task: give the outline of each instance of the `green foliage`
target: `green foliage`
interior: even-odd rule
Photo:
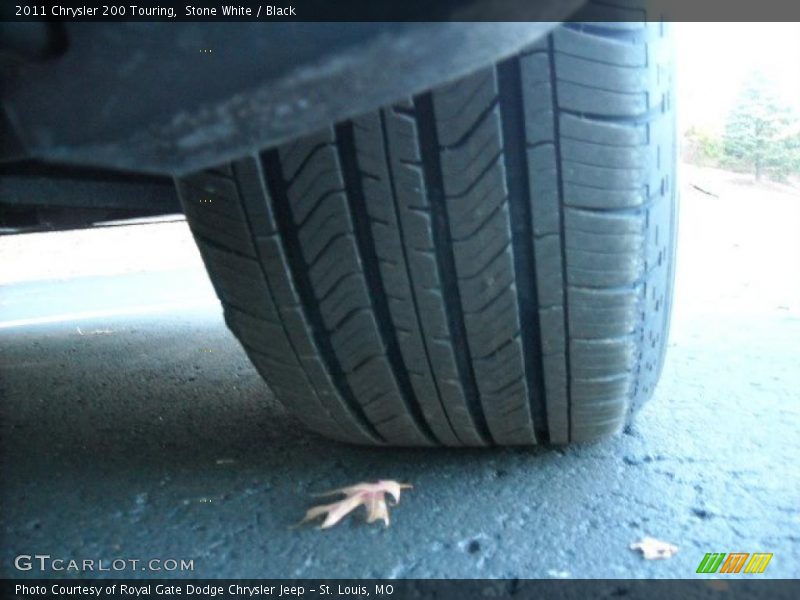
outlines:
[[[721,164],[742,168],[754,173],[758,181],[767,173],[778,179],[784,179],[790,172],[798,170],[798,142],[795,133],[798,121],[789,108],[780,103],[767,79],[757,72],[748,80],[728,118],[723,143],[724,159]]]
[[[720,166],[724,160],[724,149],[722,141],[720,138],[708,132],[692,127],[685,133],[683,153],[684,159],[691,163],[701,166]]]
[[[789,156],[788,165],[788,173],[800,174],[800,118],[797,122],[796,132],[787,137],[786,145]]]
[[[685,134],[683,152],[684,159],[693,164],[725,168],[736,171],[754,173],[757,180],[765,176],[778,180],[784,180],[792,174],[800,174],[800,115],[781,103],[768,79],[759,73],[751,75],[728,116],[723,137],[692,126]]]

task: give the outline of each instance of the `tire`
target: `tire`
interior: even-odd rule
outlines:
[[[594,441],[619,431],[652,393],[663,362],[671,300],[675,229],[675,137],[671,47],[668,29],[657,23],[569,23],[519,54],[465,78],[231,164],[182,177],[177,182],[183,206],[230,327],[277,397],[312,430],[334,439],[365,444],[475,446]]]

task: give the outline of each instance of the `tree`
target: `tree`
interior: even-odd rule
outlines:
[[[756,180],[761,180],[765,172],[769,171],[782,178],[796,168],[797,154],[794,141],[794,131],[797,127],[797,122],[790,109],[781,103],[768,79],[758,71],[749,78],[728,118],[724,139],[724,151],[726,156],[738,165],[754,171]]]

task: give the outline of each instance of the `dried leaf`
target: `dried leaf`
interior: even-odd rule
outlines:
[[[644,559],[649,560],[666,559],[671,557],[678,552],[678,547],[670,543],[646,536],[639,541],[631,544],[630,547],[631,550],[641,550]]]
[[[326,529],[335,525],[350,513],[361,505],[365,506],[367,513],[367,522],[372,523],[381,519],[387,527],[390,523],[386,493],[393,499],[392,507],[399,502],[401,490],[413,488],[410,484],[402,484],[392,480],[381,480],[375,483],[362,483],[329,491],[314,496],[321,497],[343,494],[345,498],[334,503],[312,507],[299,524],[305,523],[323,515],[327,515],[319,528]]]
[[[108,334],[114,332],[110,329],[97,329],[86,332],[82,331],[80,327],[76,327],[77,333],[82,336],[91,335],[95,335]]]

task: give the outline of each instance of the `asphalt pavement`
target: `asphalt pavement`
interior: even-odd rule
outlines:
[[[793,190],[755,185],[718,171],[687,169],[684,174],[676,300],[666,364],[660,385],[632,429],[603,443],[565,448],[466,450],[369,449],[330,442],[308,433],[278,405],[227,329],[184,222],[0,238],[0,577],[65,576],[64,571],[17,570],[14,558],[38,553],[68,560],[193,560],[193,571],[132,571],[93,573],[100,576],[411,578],[443,577],[562,578],[692,577],[706,552],[773,552],[765,577],[800,577],[800,194]],[[292,526],[316,500],[311,493],[378,478],[413,483],[392,511],[390,528],[353,518],[330,530]],[[628,546],[647,535],[679,547],[672,559],[648,561]]]

